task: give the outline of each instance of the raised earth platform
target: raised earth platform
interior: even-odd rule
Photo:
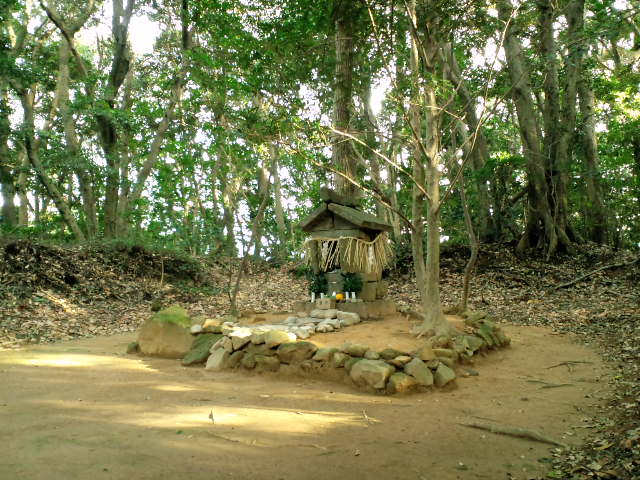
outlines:
[[[162,330],[162,322],[168,322],[167,330],[174,334],[178,323],[184,327],[184,333],[193,337],[190,349],[184,348],[184,335],[178,335],[183,350],[182,365],[206,364],[204,368],[212,372],[234,369],[256,372],[277,372],[288,375],[312,376],[348,383],[366,391],[391,394],[425,390],[450,384],[460,375],[472,375],[473,369],[468,367],[477,355],[485,355],[488,351],[509,345],[510,341],[498,325],[479,312],[449,319],[460,333],[453,337],[418,339],[411,334],[412,325],[405,315],[397,313],[383,316],[377,321],[362,321],[358,314],[332,308],[298,312],[298,316],[291,315],[285,318],[274,314],[271,318],[236,320],[195,318],[190,320],[191,326],[187,328],[184,321],[185,311],[172,306],[173,314],[180,314],[180,322],[167,320],[170,316],[166,311],[160,312],[142,326],[138,345],[130,345],[130,353],[138,352],[149,355],[159,355],[160,351],[176,352],[172,345],[157,345],[170,342],[170,336],[161,333],[154,339],[148,335],[151,325],[154,332]]]

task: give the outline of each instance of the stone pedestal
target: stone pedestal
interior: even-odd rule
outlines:
[[[358,302],[354,303],[348,302],[342,302],[334,303],[334,308],[340,311],[356,313],[363,319],[367,319],[371,320],[380,319],[387,315],[391,315],[397,312],[397,307],[394,301],[387,299],[379,299],[371,302]],[[293,303],[293,313],[304,312],[308,315],[313,310],[317,308],[316,304],[308,301],[298,301]]]
[[[325,274],[327,281],[327,291],[330,296],[333,292],[340,293],[344,291],[344,279],[341,272],[329,272]]]

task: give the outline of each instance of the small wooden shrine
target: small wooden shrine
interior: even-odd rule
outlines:
[[[388,223],[376,216],[362,211],[358,208],[357,202],[344,197],[336,192],[327,188],[322,188],[320,192],[322,203],[307,217],[300,224],[301,229],[310,235],[305,244],[305,253],[310,264],[315,273],[326,273],[330,285],[339,283],[338,277],[343,273],[358,273],[363,279],[362,299],[366,301],[372,301],[386,295],[386,285],[381,279],[383,269],[387,264],[392,254],[388,233],[393,228]]]

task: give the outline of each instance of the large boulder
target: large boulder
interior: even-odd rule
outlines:
[[[189,351],[182,360],[182,365],[190,365],[204,363],[208,357],[213,344],[217,342],[223,335],[218,334],[209,333],[197,336],[193,342]]]
[[[371,387],[377,389],[385,388],[387,380],[395,371],[395,368],[382,360],[369,360],[363,359],[355,363],[350,370],[350,375],[353,381],[358,385]]]
[[[296,342],[284,343],[277,348],[277,355],[280,361],[281,362],[287,364],[297,364],[312,357],[317,350],[317,346],[311,342],[301,341]]]
[[[194,339],[190,332],[191,322],[186,310],[178,306],[171,306],[158,312],[145,322],[139,330],[138,339],[141,354],[166,358],[183,358],[189,351]]]

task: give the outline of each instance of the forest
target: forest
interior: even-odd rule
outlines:
[[[438,224],[442,242],[469,243],[469,231],[482,242],[513,242],[520,252],[532,251],[547,258],[585,242],[637,248],[639,242],[640,156],[638,74],[640,43],[636,6],[626,1],[450,2],[330,2],[280,1],[212,2],[188,0],[181,2],[43,2],[4,1],[1,12],[0,163],[3,232],[71,242],[129,238],[201,254],[237,256],[249,250],[254,257],[283,260],[296,254],[302,239],[295,223],[314,207],[320,186],[332,185],[363,197],[367,207],[392,222],[396,246],[412,250],[410,237],[426,236],[425,226]],[[248,247],[253,219],[258,218],[255,245]],[[131,39],[147,44],[140,53]],[[471,229],[464,224],[467,210]]]
[[[310,441],[296,428],[208,434],[189,424],[156,422],[150,449],[158,458],[172,458],[173,473],[184,473],[174,448],[185,432],[216,448],[222,464],[240,478],[286,478],[271,463],[261,477],[242,469],[260,466],[274,431],[289,439],[297,456],[274,449],[274,458],[296,457],[297,478],[315,478],[326,467],[326,478],[429,478],[508,478],[537,479],[638,478],[640,465],[640,4],[635,0],[327,0],[0,0],[0,367],[11,364],[17,371],[1,370],[12,394],[0,394],[0,411],[32,402],[19,396],[25,378],[45,390],[50,377],[34,377],[26,344],[57,344],[41,352],[74,397],[90,398],[96,391],[77,390],[96,377],[82,377],[59,349],[87,348],[76,362],[105,367],[110,390],[124,378],[138,386],[144,383],[125,362],[120,337],[137,329],[154,310],[178,303],[194,314],[237,319],[277,312],[315,292],[304,225],[329,196],[388,226],[389,258],[383,276],[402,321],[419,319],[410,332],[411,342],[456,336],[447,317],[481,310],[505,327],[513,348],[489,355],[517,359],[522,368],[485,359],[498,373],[480,369],[480,381],[496,381],[466,398],[463,382],[478,372],[457,369],[462,393],[445,407],[407,397],[382,410],[377,399],[332,387],[329,398],[322,383],[272,384],[255,376],[241,385],[224,376],[212,383],[217,396],[206,426],[217,425],[215,412],[243,408],[275,417],[288,411],[310,431],[331,432]],[[516,423],[527,407],[529,425],[548,428],[558,440],[552,453],[529,452],[510,437],[488,452],[484,433],[446,436],[460,423],[435,431],[452,456],[397,470],[394,462],[425,440],[420,405],[433,418],[457,419],[468,411]],[[12,478],[33,461],[30,479],[87,478],[76,469],[40,471],[39,447],[60,433],[43,431],[37,442],[22,433],[12,454],[20,464],[0,464],[0,477]],[[164,377],[144,398],[162,394],[162,417],[183,418],[169,407],[175,394],[204,389],[195,369],[184,378],[157,360],[145,367]],[[109,407],[96,407],[84,417],[86,428],[116,435],[114,425],[136,423]],[[112,437],[119,453],[99,468],[122,478],[140,473],[125,460],[129,446],[123,435]],[[348,418],[319,420],[327,411],[339,417],[352,406],[369,434],[352,433]],[[112,393],[133,412],[142,403],[131,389]],[[346,471],[331,470],[323,460],[347,449]],[[19,410],[6,432],[18,431],[28,424]],[[86,455],[62,443],[60,456]],[[207,392],[179,403],[185,412]],[[229,464],[235,454],[249,457],[245,465]],[[87,336],[96,344],[66,343]],[[377,451],[361,440],[371,434]],[[201,455],[195,462],[202,469],[208,465]],[[494,410],[475,411],[484,402]]]

